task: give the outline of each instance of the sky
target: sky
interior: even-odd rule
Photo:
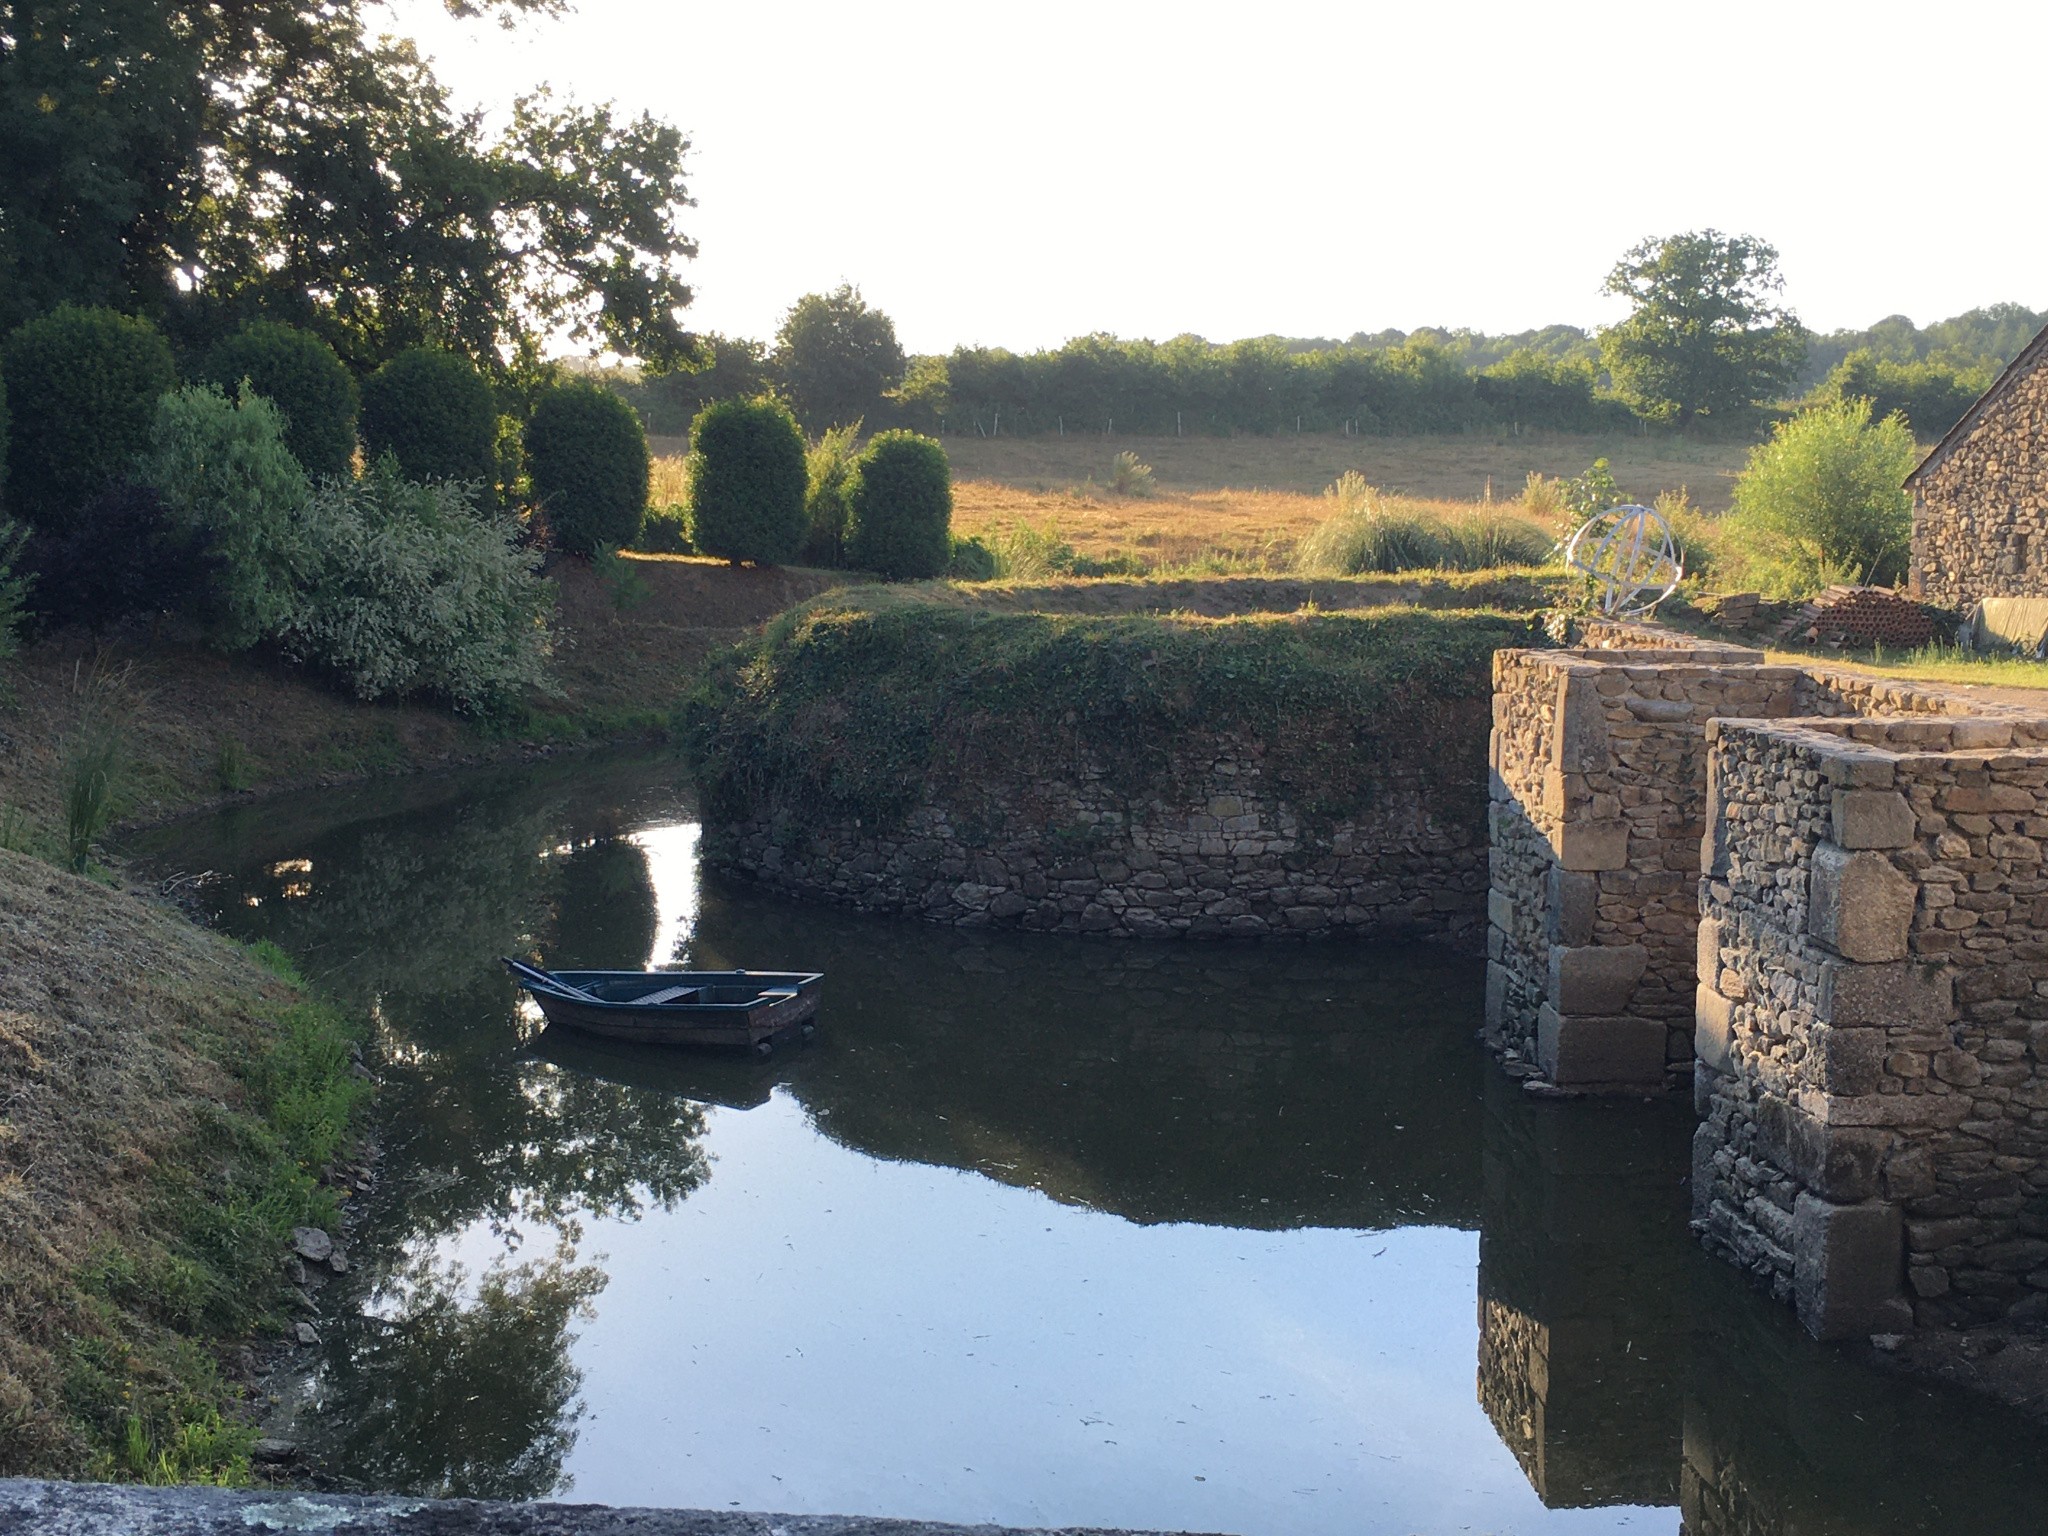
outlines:
[[[571,14],[514,28],[448,20],[436,0],[392,0],[389,29],[417,39],[461,104],[496,109],[544,81],[561,94],[652,111],[690,135],[692,329],[767,337],[796,296],[851,281],[890,316],[913,353],[979,343],[1029,350],[1084,333],[1331,336],[1434,324],[1496,332],[1618,319],[1600,284],[1621,253],[1644,237],[1703,227],[1757,234],[1779,248],[1788,301],[1815,330],[1863,326],[1894,312],[1924,323],[2003,299],[2048,308],[2048,200],[2039,196],[2040,127],[2030,71],[2048,43],[2048,8],[2036,4],[1632,3],[1149,3],[722,3],[681,0],[578,0]]]

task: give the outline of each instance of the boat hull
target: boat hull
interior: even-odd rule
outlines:
[[[652,1045],[750,1049],[765,1055],[784,1041],[809,1035],[819,1003],[823,976],[814,973],[534,971],[520,978],[550,1025],[607,1040]]]
[[[632,1009],[629,1005],[595,1005],[534,989],[536,1001],[548,1023],[602,1038],[648,1044],[748,1047],[797,1031],[816,1014],[818,997],[801,993],[735,1009],[733,1016],[720,1018],[685,1015],[667,1008]]]

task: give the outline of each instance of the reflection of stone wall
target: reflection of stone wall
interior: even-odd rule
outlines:
[[[943,786],[898,829],[881,831],[853,822],[812,828],[766,819],[705,830],[706,860],[773,889],[869,910],[903,912],[956,926],[1164,938],[1321,937],[1413,933],[1477,944],[1485,918],[1485,851],[1478,790],[1460,764],[1477,762],[1483,717],[1477,701],[1445,707],[1455,726],[1449,739],[1406,744],[1375,785],[1369,803],[1328,823],[1312,823],[1265,787],[1259,742],[1234,739],[1189,740],[1166,781],[1188,786],[1181,798],[1127,801],[1098,774],[1074,782],[1004,781],[976,785],[971,798]]]
[[[1631,1119],[1636,1145],[1621,1144],[1615,1128],[1576,1112],[1527,1105],[1501,1083],[1488,1095],[1479,1271],[1478,1400],[1543,1502],[1553,1508],[1672,1503],[1676,1496],[1685,1336],[1673,1299],[1685,1250],[1669,1168],[1682,1154],[1684,1126],[1666,1111]]]
[[[1697,1097],[1705,1117],[1694,1152],[1695,1216],[1709,1247],[1766,1279],[1822,1337],[1997,1319],[2048,1319],[2048,889],[2041,838],[2048,833],[2048,721],[1806,721],[1793,723],[1721,722],[1711,729],[1714,815],[1700,929]]]

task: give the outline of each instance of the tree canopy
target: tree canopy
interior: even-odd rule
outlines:
[[[258,313],[313,328],[359,369],[419,342],[438,342],[489,364],[532,353],[552,333],[664,363],[687,347],[679,315],[691,298],[680,267],[696,250],[678,224],[689,203],[681,168],[688,141],[660,120],[555,100],[545,89],[518,100],[502,132],[489,132],[480,114],[459,112],[411,43],[372,37],[367,23],[379,0],[66,0],[37,4],[0,2],[0,319],[10,323],[65,302],[102,304],[158,318],[176,339],[195,345]],[[563,0],[443,0],[455,15],[499,17],[562,9]]]
[[[892,321],[885,313],[866,304],[858,289],[843,283],[829,294],[807,294],[790,309],[777,333],[772,361],[777,379],[803,426],[813,433],[880,414],[886,393],[903,380],[906,360]]]
[[[1601,333],[1602,358],[1617,388],[1644,415],[1687,421],[1699,414],[1725,414],[1777,396],[1794,382],[1805,356],[1806,334],[1795,313],[1777,302],[1783,286],[1775,248],[1759,238],[1708,229],[1643,241],[1626,253],[1607,278],[1604,291],[1631,300],[1630,317]]]

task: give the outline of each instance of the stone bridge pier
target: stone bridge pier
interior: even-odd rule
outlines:
[[[1486,1034],[1501,1055],[1564,1089],[1638,1092],[1690,1080],[1701,1121],[1693,1149],[1694,1228],[1706,1246],[1766,1284],[1821,1338],[1980,1323],[2048,1324],[2048,714],[1991,706],[1954,691],[1818,667],[1770,666],[1759,652],[1700,643],[1632,625],[1598,624],[1577,650],[1501,652],[1495,662]]]

